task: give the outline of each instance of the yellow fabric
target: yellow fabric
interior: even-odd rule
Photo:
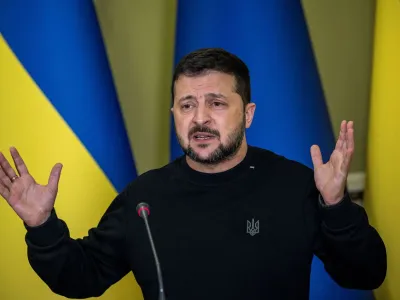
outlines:
[[[371,222],[377,229],[382,236],[387,248],[388,258],[388,269],[387,278],[382,287],[375,292],[377,300],[395,300],[400,299],[400,197],[399,187],[400,177],[400,46],[400,0],[378,0],[377,2],[374,44],[373,73],[369,132],[367,154],[367,176],[365,202],[365,206]]]
[[[0,149],[12,163],[9,153],[9,146],[16,146],[24,159],[30,172],[39,183],[46,185],[52,166],[59,161],[64,165],[59,186],[59,192],[55,206],[60,217],[66,221],[70,229],[72,237],[82,237],[87,234],[89,228],[96,226],[102,215],[117,193],[105,175],[84,147],[22,66],[2,36],[0,36]],[[0,204],[0,223],[2,244],[0,242],[0,264],[1,268],[0,277],[1,286],[0,291],[0,299],[20,300],[35,299],[45,300],[66,299],[53,293],[32,270],[27,260],[25,239],[25,229],[22,222],[2,198]],[[143,299],[141,292],[133,276],[129,275],[109,289],[100,299],[114,300],[125,299]]]

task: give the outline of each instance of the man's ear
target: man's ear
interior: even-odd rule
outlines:
[[[248,103],[245,108],[245,122],[246,128],[249,128],[251,125],[254,117],[256,106],[256,104],[254,103]]]

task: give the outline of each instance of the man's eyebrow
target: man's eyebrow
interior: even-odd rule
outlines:
[[[208,99],[209,97],[216,98],[226,99],[228,98],[224,95],[220,93],[207,93],[206,96]]]
[[[192,95],[187,95],[182,97],[177,101],[180,102],[186,100],[190,100],[197,99]]]
[[[207,98],[213,98],[226,99],[228,98],[224,95],[220,93],[208,93],[204,96]],[[196,100],[196,97],[192,95],[187,95],[180,98],[179,98],[178,102],[181,102],[187,100]]]

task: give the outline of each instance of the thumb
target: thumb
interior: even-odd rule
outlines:
[[[315,169],[323,164],[323,162],[321,152],[319,146],[315,145],[313,145],[310,150],[312,159],[312,162],[314,166],[314,170]]]
[[[54,165],[51,171],[48,182],[48,187],[51,191],[56,192],[58,189],[58,185],[62,168],[63,167],[62,164],[58,163],[55,165]]]

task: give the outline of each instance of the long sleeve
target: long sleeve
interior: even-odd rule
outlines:
[[[41,226],[31,228],[25,225],[27,230],[26,241],[28,248],[28,258],[31,266],[38,275],[49,287],[54,293],[70,298],[84,298],[100,296],[112,285],[128,273],[129,267],[125,259],[125,217],[124,204],[125,198],[120,194],[111,204],[101,219],[97,227],[89,230],[88,235],[81,239],[71,239],[67,224],[58,218],[54,209],[50,218]]]
[[[341,202],[332,206],[325,206],[314,184],[314,180],[311,180],[311,190],[308,201],[314,208],[315,216],[314,221],[314,252],[316,256],[320,258],[324,265],[327,272],[336,283],[345,288],[365,290],[372,290],[378,288],[383,282],[385,278],[387,269],[387,262],[385,246],[379,234],[369,223],[367,215],[363,207],[353,202],[347,192]]]

